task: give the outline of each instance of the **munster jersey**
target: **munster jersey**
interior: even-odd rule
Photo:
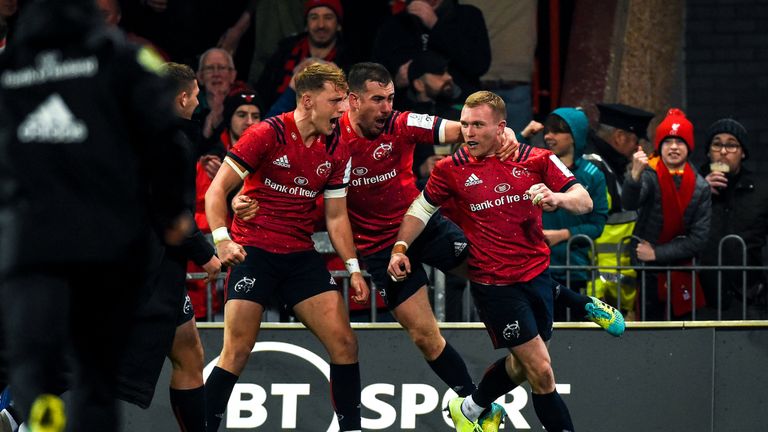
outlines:
[[[469,277],[471,281],[492,285],[506,285],[529,281],[544,271],[549,266],[549,249],[545,241],[542,228],[542,209],[532,204],[530,196],[525,193],[534,184],[543,183],[554,192],[563,192],[577,182],[566,166],[550,151],[521,144],[517,157],[502,162],[494,156],[477,159],[471,156],[465,148],[460,149],[450,158],[445,158],[437,163],[424,190],[426,200],[437,207],[454,197],[454,211],[459,214],[457,219],[469,242]]]
[[[294,120],[293,111],[267,119],[256,126],[248,128],[227,155],[248,170],[243,192],[258,201],[260,207],[255,217],[247,221],[235,217],[232,226],[232,238],[239,244],[257,247],[272,253],[289,253],[315,249],[311,238],[315,222],[313,216],[318,194],[335,190],[337,197],[349,182],[350,158],[347,146],[339,143],[338,134],[317,137],[308,147],[303,141]]]
[[[429,145],[440,144],[440,132],[444,126],[444,120],[438,117],[415,113],[394,111],[386,123],[383,132],[373,141],[357,135],[352,126],[347,112],[341,119],[341,141],[348,145],[352,158],[352,168],[350,186],[347,202],[349,216],[358,250],[364,255],[369,255],[394,244],[400,224],[408,208],[419,192],[415,185],[415,178],[412,169],[414,147],[417,143]]]

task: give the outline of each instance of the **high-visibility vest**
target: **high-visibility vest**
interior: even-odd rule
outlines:
[[[632,235],[637,219],[637,213],[633,211],[624,211],[610,214],[601,236],[594,242],[597,256],[596,266],[631,266],[630,248],[628,239],[624,242],[621,254],[617,260],[618,244],[625,238]],[[619,285],[621,289],[621,309],[628,310],[633,309],[637,291],[637,275],[635,271],[630,269],[624,270],[598,268],[595,281],[587,283],[587,295],[603,298],[617,299]]]

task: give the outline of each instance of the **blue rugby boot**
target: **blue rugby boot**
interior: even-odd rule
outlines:
[[[500,426],[506,414],[505,409],[501,405],[494,402],[490,407],[483,412],[478,420],[478,424],[480,425],[483,432],[498,432]]]
[[[595,297],[590,296],[591,302],[586,304],[585,308],[586,314],[586,318],[600,326],[613,336],[617,337],[622,335],[625,330],[625,323],[623,315],[616,309],[610,305]]]

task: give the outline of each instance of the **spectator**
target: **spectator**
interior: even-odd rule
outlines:
[[[482,11],[489,34],[491,53],[490,69],[481,78],[481,87],[499,94],[505,101],[507,108],[507,126],[517,132],[521,131],[532,119],[532,94],[531,81],[533,76],[535,53],[537,41],[537,22],[538,0],[530,0],[500,1],[496,0],[464,0],[463,3],[473,5]]]
[[[626,167],[631,161],[633,152],[641,141],[647,140],[647,126],[655,114],[623,104],[607,104],[597,103],[600,115],[596,131],[590,130],[584,154],[585,158],[597,166],[605,175],[608,194],[609,215],[602,234],[597,240],[597,264],[603,266],[631,265],[630,253],[627,243],[621,243],[632,234],[637,218],[637,212],[623,209],[621,195]],[[637,283],[635,270],[622,270],[618,272],[612,269],[599,269],[597,279],[588,285],[588,294],[604,299],[619,306],[629,319],[633,319]],[[616,261],[619,243],[623,244],[620,260]]]
[[[408,77],[410,84],[406,97],[407,101],[402,107],[407,111],[423,113],[457,121],[460,116],[461,103],[458,98],[458,88],[454,85],[452,76],[447,71],[448,61],[444,56],[433,51],[425,51],[417,54],[410,66],[408,72]],[[414,155],[413,169],[417,179],[417,188],[422,189],[428,178],[435,163],[446,155],[452,153],[450,144],[439,146],[415,146]],[[436,155],[436,149],[442,154]]]
[[[607,195],[605,183],[605,177],[597,167],[582,157],[589,128],[587,118],[583,111],[573,108],[558,108],[547,117],[544,124],[544,139],[547,146],[574,175],[577,180],[588,191],[594,207],[591,212],[579,215],[569,213],[561,209],[543,214],[544,236],[551,250],[550,265],[565,266],[568,262],[568,239],[579,234],[584,234],[594,240],[602,233],[608,213]],[[583,270],[571,271],[569,276],[563,269],[550,269],[553,279],[561,285],[560,290],[569,289],[578,292],[585,290],[587,281],[592,279],[591,272]],[[582,266],[591,264],[587,242],[576,238],[570,248],[570,265]],[[558,301],[555,310],[555,318],[559,321],[566,320],[565,307]]]
[[[710,186],[695,170],[687,160],[694,147],[694,133],[692,124],[681,110],[672,107],[657,128],[654,141],[655,152],[650,159],[639,146],[634,154],[631,169],[626,173],[622,203],[625,208],[638,211],[638,221],[632,234],[641,240],[632,239],[633,257],[639,262],[654,265],[677,265],[690,264],[692,258],[704,251],[710,230],[711,214],[711,199]],[[677,318],[693,310],[692,298],[695,289],[696,308],[704,305],[705,299],[700,287],[700,277],[695,278],[697,285],[693,286],[691,272],[671,271],[671,314]],[[667,273],[646,272],[646,318],[660,320],[665,316],[662,306],[667,300]]]
[[[0,57],[0,129],[7,131],[0,138],[0,182],[2,252],[0,307],[6,329],[10,382],[18,408],[34,430],[62,430],[65,415],[61,399],[55,396],[64,353],[72,350],[74,361],[71,405],[67,408],[68,427],[79,432],[117,430],[116,371],[138,286],[143,283],[153,226],[170,242],[177,243],[186,236],[191,219],[182,216],[185,205],[185,168],[189,161],[183,145],[174,139],[172,88],[155,73],[162,61],[149,50],[127,44],[118,32],[107,29],[92,0],[37,0],[24,4],[14,41]],[[48,76],[48,80],[28,80],[28,76]]]
[[[194,119],[202,122],[202,133],[205,138],[215,140],[217,127],[219,128],[223,118],[223,101],[229,93],[239,88],[244,87],[244,83],[236,81],[236,73],[233,60],[229,53],[219,48],[211,48],[203,53],[200,57],[197,74],[199,81],[202,85],[202,90],[204,97],[200,98],[200,104],[195,113]]]
[[[18,4],[17,0],[0,0],[0,53],[2,53],[6,47],[8,39],[16,20],[18,9]]]
[[[405,101],[403,94],[409,85],[408,68],[418,52],[430,50],[440,53],[449,60],[448,72],[461,90],[461,100],[480,87],[480,78],[488,69],[491,59],[490,45],[484,19],[482,13],[475,6],[459,4],[454,0],[410,0],[405,10],[388,18],[379,29],[374,44],[373,59],[385,65],[394,78],[396,89],[400,94],[395,99]]]
[[[754,266],[763,265],[762,249],[765,245],[768,231],[768,180],[765,175],[759,175],[745,167],[744,162],[749,158],[749,139],[747,131],[742,124],[733,119],[723,118],[713,123],[708,129],[705,142],[710,163],[702,167],[701,171],[710,187],[712,194],[712,219],[710,235],[701,261],[702,265],[742,265],[743,255],[741,244],[733,240],[724,242],[722,248],[722,262],[718,262],[720,239],[727,235],[736,234],[745,241],[747,249],[747,265]],[[743,280],[741,271],[722,271],[722,307],[728,309],[734,296],[738,301],[743,298]],[[748,301],[764,300],[766,280],[763,272],[749,270],[747,274],[746,293]],[[709,305],[718,307],[718,277],[716,271],[702,271],[702,285]]]
[[[288,87],[295,72],[295,67],[308,57],[313,57],[334,63],[343,69],[350,64],[346,56],[341,31],[341,24],[343,20],[343,11],[340,0],[306,0],[304,8],[304,15],[306,22],[306,31],[300,34],[287,37],[280,42],[277,50],[271,57],[264,69],[257,83],[256,87],[266,106],[272,106],[279,97]]]

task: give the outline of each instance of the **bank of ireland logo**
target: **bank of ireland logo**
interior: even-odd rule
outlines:
[[[352,170],[352,171],[356,176],[360,176],[361,177],[368,173],[368,169],[364,167],[357,167]]]
[[[316,174],[321,177],[326,177],[329,175],[331,168],[331,163],[328,161],[326,161],[322,163],[316,168]]]
[[[511,188],[511,186],[507,183],[502,183],[497,185],[494,189],[494,191],[500,194],[508,192]]]
[[[249,293],[253,288],[256,279],[254,278],[244,277],[236,283],[234,289],[236,292],[243,293]]]
[[[386,158],[391,154],[393,147],[392,142],[388,143],[382,143],[374,150],[372,155],[375,160],[380,160]]]
[[[294,183],[299,186],[304,186],[308,184],[309,182],[307,178],[302,176],[298,176],[294,178]]]
[[[228,404],[226,427],[240,429],[255,428],[261,426],[266,422],[268,413],[262,404],[266,401],[267,396],[263,389],[259,388],[261,392],[253,392],[250,399],[232,401],[241,393],[237,392],[238,387],[252,388],[255,384],[238,383]],[[287,354],[307,362],[315,369],[319,370],[330,384],[330,365],[323,359],[313,352],[302,347],[288,343],[266,341],[268,342],[257,342],[251,350],[251,354],[272,352]],[[309,384],[298,384],[302,389],[290,393],[285,384],[274,383],[272,387],[272,393],[287,396],[310,395]],[[299,417],[295,398],[292,406],[295,416],[282,417],[282,429],[296,429],[296,419]],[[219,356],[210,361],[204,369],[203,375],[206,382],[219,360]],[[333,413],[325,432],[339,432],[337,416]],[[236,418],[234,422],[230,420],[230,416],[238,416],[239,408],[250,412],[251,416],[243,418]],[[253,409],[252,404],[258,405],[258,409]],[[244,406],[243,403],[250,403],[252,406]]]
[[[503,331],[503,335],[504,339],[509,340],[513,338],[519,338],[520,334],[520,329],[519,322],[516,320],[515,322],[506,325]]]

